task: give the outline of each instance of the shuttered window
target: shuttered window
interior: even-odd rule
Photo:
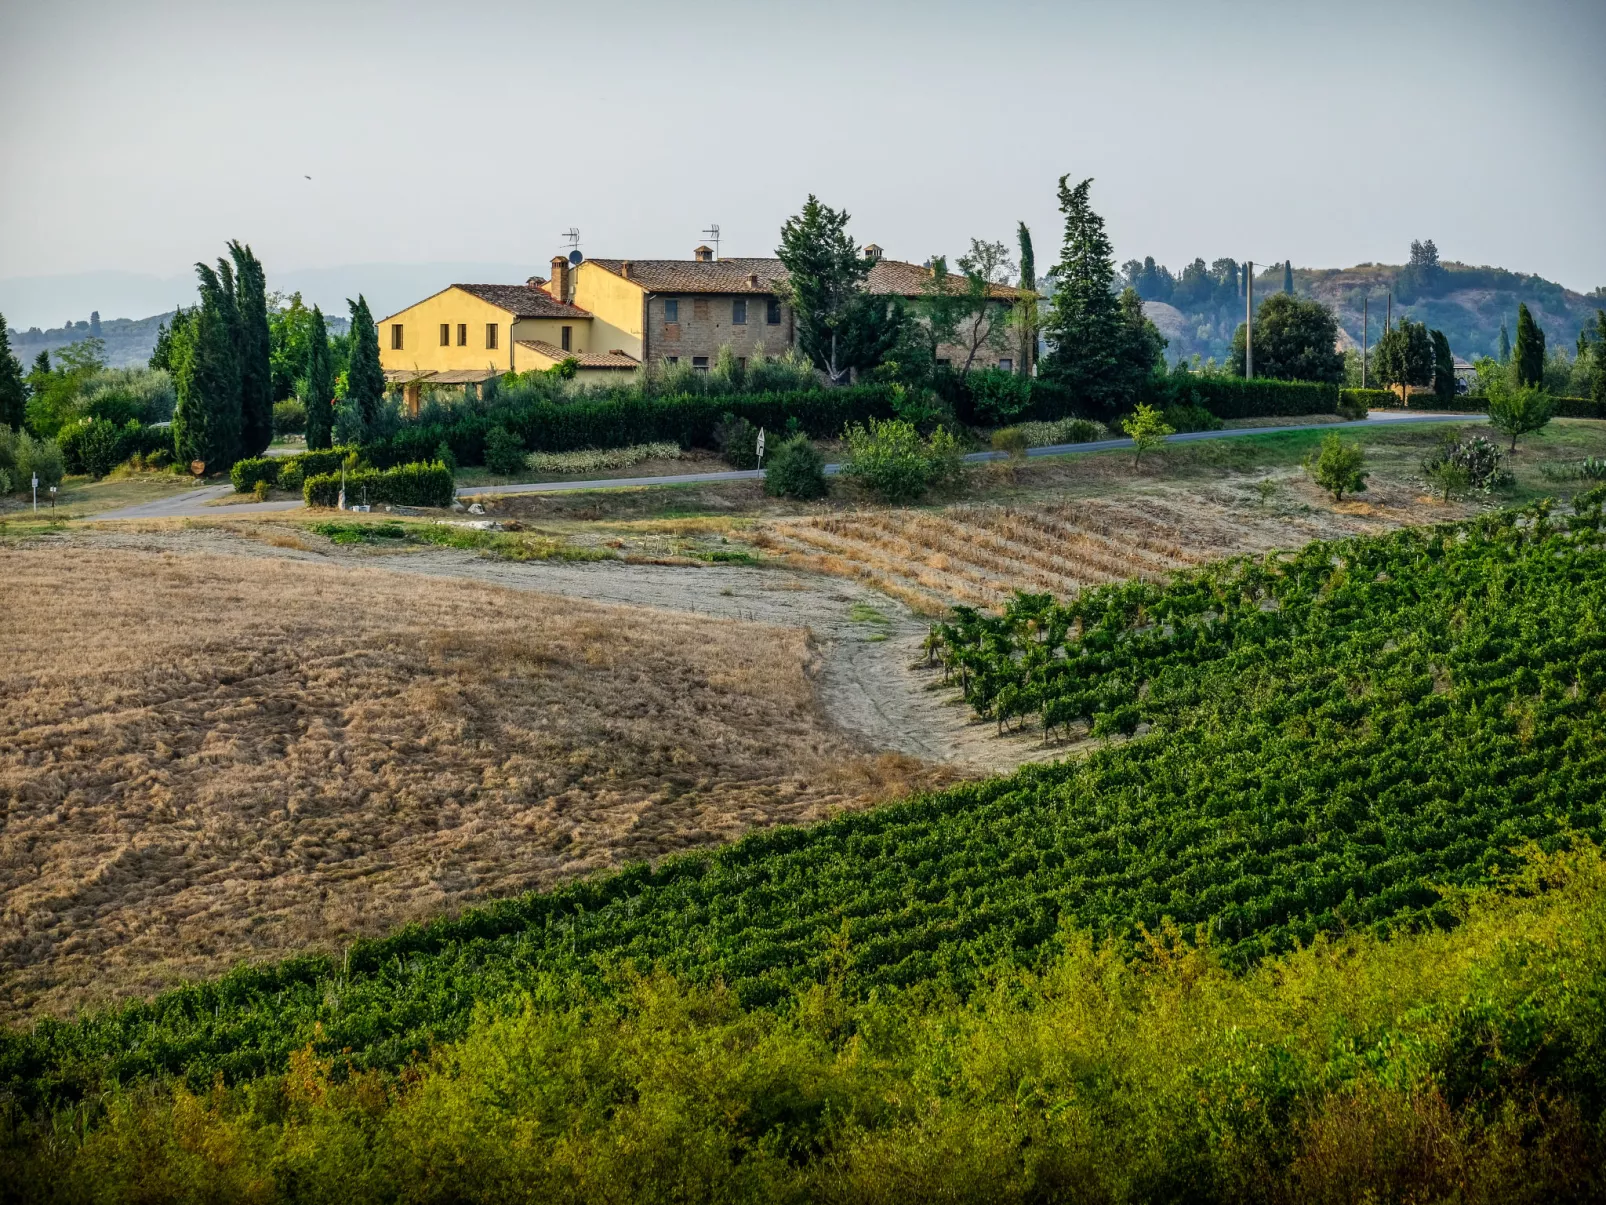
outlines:
[[[486,349],[495,350],[498,346],[498,326],[494,323],[488,323],[486,327]]]
[[[391,329],[391,346],[392,350],[403,350],[403,324],[392,324]]]
[[[441,323],[439,329],[440,346],[445,347],[450,345],[450,323]]]

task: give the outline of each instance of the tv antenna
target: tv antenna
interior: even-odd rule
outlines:
[[[713,248],[716,261],[719,257],[720,227],[717,223],[711,223],[709,227],[702,232],[705,238],[713,244]]]
[[[578,249],[581,240],[580,231],[575,227],[571,227],[560,235],[564,241],[567,248],[572,251]]]

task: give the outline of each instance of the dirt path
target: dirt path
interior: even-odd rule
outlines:
[[[852,582],[797,570],[730,565],[698,567],[611,562],[501,561],[454,549],[384,550],[336,546],[314,549],[279,546],[226,531],[190,529],[166,532],[87,531],[56,539],[97,546],[182,554],[187,552],[341,562],[400,573],[470,581],[599,601],[809,629],[820,649],[822,666],[818,680],[821,702],[834,723],[863,740],[868,748],[895,751],[928,760],[959,763],[990,772],[1004,772],[1023,762],[1064,755],[1029,736],[998,738],[992,725],[977,721],[942,688],[940,672],[918,666],[929,622],[889,595]]]

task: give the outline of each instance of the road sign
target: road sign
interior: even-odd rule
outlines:
[[[190,465],[190,470],[194,476],[198,477],[204,474],[206,466],[205,462],[201,460],[193,460]]]
[[[765,433],[763,428],[760,428],[757,437],[756,449],[758,462],[758,466],[762,469],[762,461],[765,449]]]

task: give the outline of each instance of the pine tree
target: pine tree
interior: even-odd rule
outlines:
[[[346,398],[355,408],[365,437],[374,429],[383,400],[384,378],[380,360],[377,329],[364,296],[360,295],[356,302],[348,300],[351,316],[350,331],[351,353],[347,376]]]
[[[871,302],[866,293],[866,283],[873,264],[862,255],[846,227],[851,215],[828,207],[810,193],[801,212],[788,218],[782,228],[776,254],[787,270],[789,297],[796,318],[798,346],[834,384],[846,383],[854,367],[874,367],[874,348],[885,340],[877,316],[887,313],[884,301]]]
[[[1519,386],[1537,386],[1543,383],[1545,356],[1545,337],[1525,303],[1519,303],[1516,340],[1513,355],[1516,366],[1516,381]]]
[[[1056,269],[1056,288],[1045,327],[1053,348],[1042,366],[1045,374],[1087,405],[1113,413],[1131,401],[1136,383],[1127,379],[1126,332],[1118,300],[1112,290],[1115,273],[1113,250],[1101,219],[1089,205],[1090,178],[1071,188],[1065,175],[1059,180],[1059,201],[1066,221],[1060,261]]]
[[[1498,351],[1498,362],[1503,365],[1510,363],[1511,353],[1511,346],[1508,331],[1506,324],[1502,323],[1500,330],[1500,337]]]
[[[1453,356],[1447,338],[1442,331],[1434,329],[1430,333],[1434,354],[1433,385],[1436,396],[1442,400],[1453,399],[1456,393],[1456,386]]]
[[[156,342],[148,362],[148,368],[176,373],[178,365],[176,349],[183,338],[186,326],[195,311],[178,306],[175,310],[170,321],[159,324]]]
[[[234,265],[235,299],[238,318],[237,335],[237,354],[241,383],[241,451],[244,456],[259,456],[272,441],[272,396],[271,341],[267,315],[265,271],[249,247],[235,240],[228,244]]]
[[[202,461],[210,472],[227,471],[239,457],[241,425],[238,320],[232,275],[229,263],[220,259],[217,273],[203,264],[195,265],[201,281],[201,304],[187,323],[187,346],[178,368],[175,384],[177,397],[173,422],[176,454],[181,462]]]
[[[1285,267],[1283,283],[1283,293],[1291,295],[1294,293],[1294,285],[1291,264],[1291,259],[1285,262]]]
[[[8,331],[3,314],[0,314],[0,428],[22,428],[25,420],[26,390],[21,363],[11,351]]]
[[[325,320],[319,307],[314,306],[305,368],[307,396],[303,400],[307,411],[306,428],[306,445],[311,451],[330,448],[333,423],[333,369]]]

